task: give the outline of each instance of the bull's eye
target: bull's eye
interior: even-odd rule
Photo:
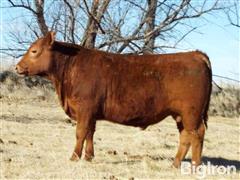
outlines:
[[[32,50],[31,52],[35,54],[37,51],[38,50]]]

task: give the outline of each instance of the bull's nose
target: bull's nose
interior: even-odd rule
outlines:
[[[16,65],[15,69],[18,74],[22,74],[26,71],[18,65]]]
[[[18,74],[20,68],[19,65],[16,65],[15,69]]]

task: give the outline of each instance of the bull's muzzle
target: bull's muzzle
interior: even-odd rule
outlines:
[[[17,70],[15,71],[19,74],[23,75],[27,75],[27,68],[24,68],[17,64],[15,69]]]

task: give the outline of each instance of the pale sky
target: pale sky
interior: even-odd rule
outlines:
[[[240,40],[240,31],[239,33],[240,28],[228,25],[230,23],[220,16],[212,17],[209,19],[209,23],[207,23],[197,30],[203,34],[193,33],[188,36],[186,40],[188,42],[183,45],[191,49],[198,49],[206,53],[209,57],[212,64],[213,74],[216,74],[230,77],[236,79],[240,80]]]

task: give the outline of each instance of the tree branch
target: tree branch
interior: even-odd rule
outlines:
[[[30,6],[29,2],[28,5],[20,4],[15,4],[12,0],[8,0],[8,1],[11,5],[11,7],[19,8],[23,8],[28,10],[32,12],[32,13],[36,15],[38,13]]]

